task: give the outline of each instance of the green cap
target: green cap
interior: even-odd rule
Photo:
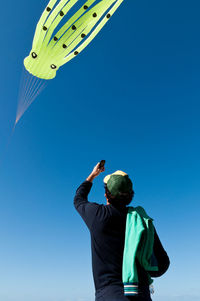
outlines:
[[[132,182],[129,177],[125,172],[119,170],[110,175],[108,175],[104,178],[104,182],[107,186],[107,188],[112,195],[116,197],[127,193],[131,193],[133,191],[133,187]]]

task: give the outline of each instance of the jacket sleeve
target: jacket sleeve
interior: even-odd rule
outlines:
[[[74,205],[76,209],[86,224],[89,229],[91,229],[92,225],[96,215],[98,209],[100,205],[96,203],[89,202],[88,199],[88,195],[91,189],[92,185],[92,183],[88,181],[85,181],[79,186],[76,192],[74,199]]]
[[[163,275],[167,270],[169,268],[170,262],[169,258],[161,243],[157,233],[155,229],[154,240],[154,244],[153,251],[157,261],[158,267],[158,271],[150,271],[149,273],[151,277],[159,277]]]

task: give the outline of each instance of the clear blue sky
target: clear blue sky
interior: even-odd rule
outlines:
[[[0,168],[0,301],[92,301],[94,293],[91,268],[90,238],[86,227],[73,207],[73,196],[78,185],[84,180],[98,160],[107,159],[106,174],[119,169],[126,171],[133,180],[136,194],[132,205],[142,205],[154,219],[157,230],[171,260],[171,267],[166,275],[155,281],[155,301],[196,301],[200,299],[199,253],[200,249],[199,235],[200,221],[199,217],[200,207],[200,136],[200,35],[200,2],[181,0],[154,1],[144,0],[140,1],[124,0],[123,4],[97,37],[80,55],[59,70],[56,78],[48,83],[47,87],[25,114],[17,126]],[[18,90],[22,69],[23,58],[29,53],[36,24],[41,13],[48,1],[2,1],[1,6],[1,42],[0,55],[1,59],[0,80],[1,95],[0,100],[0,158],[10,135],[15,118]],[[95,181],[90,197],[91,201],[105,203],[102,176]]]

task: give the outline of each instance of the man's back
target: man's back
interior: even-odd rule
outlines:
[[[126,222],[127,208],[125,207],[117,208],[112,205],[99,205],[94,221],[90,230],[91,236],[92,256],[93,268],[93,272],[95,284],[96,289],[112,284],[117,284],[122,285],[122,266],[124,245],[125,233]]]

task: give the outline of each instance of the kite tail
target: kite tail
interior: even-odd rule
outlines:
[[[34,51],[38,51],[38,48],[39,50],[43,41],[43,39],[46,33],[42,30],[45,22],[46,22],[47,19],[55,5],[58,0],[50,0],[50,1],[44,11],[36,27],[35,35],[34,36],[32,48]]]
[[[74,24],[74,22],[78,20],[85,11],[87,6],[88,9],[96,0],[89,0],[84,4],[85,5],[81,7],[62,27],[56,34],[57,39],[59,40],[62,36],[69,28],[70,27]],[[53,44],[53,40],[51,40],[49,44],[49,46],[52,46]],[[55,47],[56,49],[57,45],[57,43]],[[63,49],[65,47],[64,45]]]
[[[42,44],[42,47],[46,47],[48,44],[50,40],[55,29],[62,20],[63,18],[68,12],[75,4],[78,0],[70,0],[72,1],[66,0],[61,0],[60,2],[53,11],[50,16],[45,23],[43,29],[47,31],[46,35]],[[55,37],[51,40],[55,43],[56,43],[58,39],[57,36],[53,36]]]
[[[35,56],[36,57],[38,52],[40,51],[46,32],[43,29],[44,24],[58,0],[50,0],[41,17],[36,27],[36,28],[33,41],[32,48],[30,55],[33,57]],[[30,65],[29,63],[29,68],[32,69],[33,64],[34,66],[34,61],[31,61]]]
[[[72,59],[78,54],[84,50],[88,45],[95,37],[108,21],[110,18],[115,12],[124,0],[119,0],[115,1],[111,1],[113,2],[111,3],[116,2],[112,7],[107,13],[106,15],[97,26],[90,35],[78,48],[74,49],[74,51],[65,57],[62,61],[61,65],[63,65]]]
[[[63,36],[57,45],[61,43],[65,43],[62,45],[65,45],[67,49],[64,52],[63,49],[61,53],[58,57],[59,52],[53,54],[57,57],[57,62],[62,65],[62,62],[59,60],[63,60],[81,41],[85,36],[87,36],[99,21],[102,17],[116,0],[111,0],[106,2],[104,1],[100,2],[91,9],[89,11],[86,7],[87,11],[82,17],[80,17],[73,25]],[[74,56],[78,54],[77,50],[73,51]],[[107,19],[109,19],[110,14],[109,16],[107,13]]]

